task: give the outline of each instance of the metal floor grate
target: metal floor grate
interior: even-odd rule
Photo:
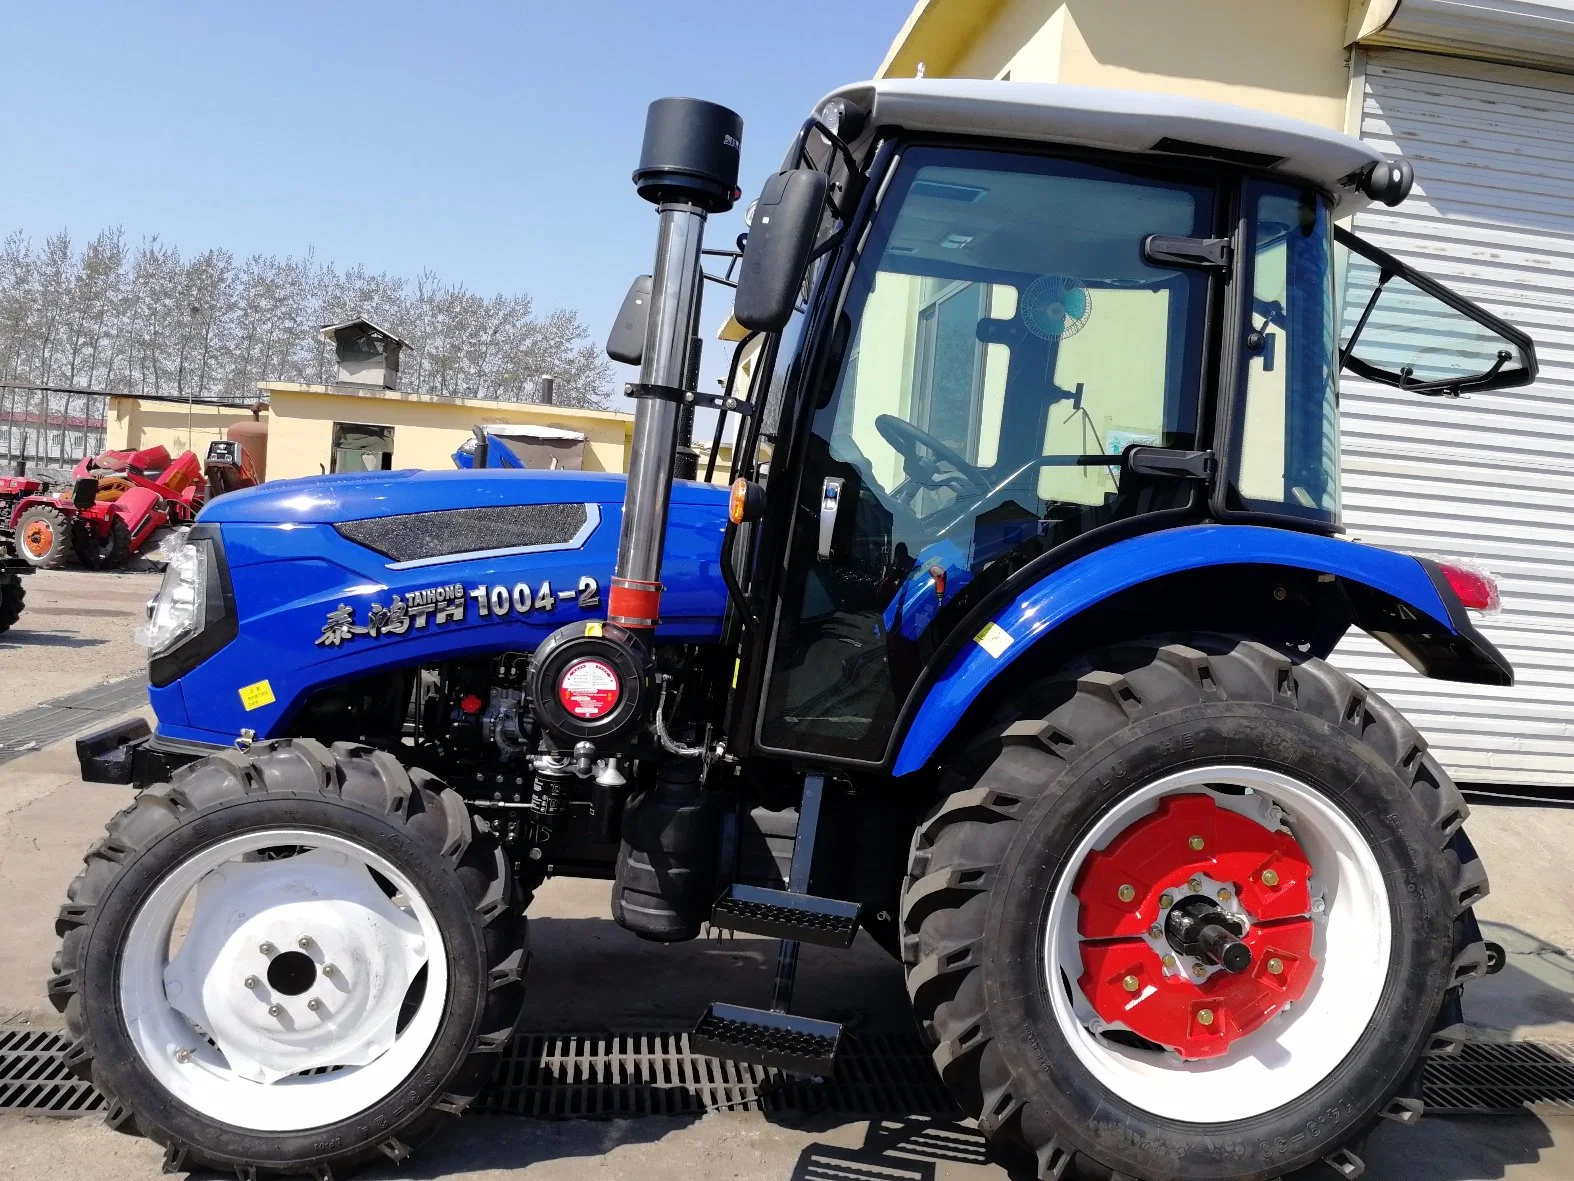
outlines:
[[[0,764],[42,748],[58,740],[139,709],[147,704],[147,679],[145,671],[81,691],[60,697],[0,718]]]
[[[1428,1115],[1515,1114],[1527,1109],[1539,1115],[1574,1115],[1574,1043],[1502,1043],[1466,1042],[1458,1056],[1428,1061],[1423,1072],[1423,1091]]]
[[[620,1034],[522,1034],[502,1055],[497,1077],[473,1110],[551,1119],[697,1115],[724,1110],[831,1114],[878,1119],[886,1116],[956,1119],[959,1114],[915,1035],[845,1034],[834,1078],[815,1080],[691,1052],[687,1033],[624,1033]],[[1423,1071],[1428,1116],[1517,1114],[1574,1115],[1574,1043],[1469,1043],[1457,1057],[1431,1060]],[[89,1084],[72,1076],[62,1062],[70,1041],[61,1031],[0,1028],[0,1109],[74,1116],[101,1111],[105,1103]],[[959,1144],[938,1156],[962,1160],[972,1149]]]
[[[56,1031],[0,1028],[0,1109],[15,1110],[62,1115],[81,1115],[103,1110],[104,1101],[91,1084],[72,1075],[62,1060],[71,1042],[64,1034]]]
[[[696,1115],[718,1110],[757,1110],[771,1112],[827,1112],[849,1115],[918,1115],[954,1118],[959,1114],[915,1035],[845,1034],[834,1077],[820,1080],[791,1076],[782,1071],[699,1054],[690,1049],[688,1033],[601,1034],[523,1034],[505,1053],[496,1079],[478,1101],[478,1110],[548,1118],[595,1118],[648,1115]]]

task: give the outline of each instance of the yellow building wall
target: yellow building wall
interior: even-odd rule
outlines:
[[[473,426],[494,423],[520,423],[579,431],[586,436],[583,466],[586,471],[625,472],[633,417],[610,412],[474,399],[439,399],[407,394],[376,396],[334,392],[326,388],[266,383],[271,409],[269,433],[269,480],[321,474],[330,468],[333,423],[340,422],[393,427],[393,468],[452,469],[452,453],[469,437]]]
[[[887,56],[882,74],[911,77],[922,60],[927,76],[979,77],[1111,87],[1206,98],[1289,115],[1343,131],[1349,76],[1345,31],[1352,15],[1349,0],[1081,0],[924,0]]]
[[[175,403],[147,402],[131,397],[112,397],[106,424],[106,450],[140,449],[163,445],[174,458],[189,449],[204,457],[210,441],[225,438],[228,427],[236,423],[253,419],[248,408],[237,406],[216,407],[199,405],[189,408]]]

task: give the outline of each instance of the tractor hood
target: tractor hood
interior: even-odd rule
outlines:
[[[623,474],[532,470],[405,471],[337,474],[279,481],[227,494],[207,505],[200,517],[205,524],[298,524],[335,523],[422,512],[497,506],[574,503],[619,504],[625,499],[626,478]],[[713,506],[724,516],[728,490],[702,483],[679,481],[673,484],[672,500],[675,505]]]

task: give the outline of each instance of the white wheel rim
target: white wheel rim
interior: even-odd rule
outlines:
[[[191,856],[166,876],[139,909],[126,936],[120,966],[119,997],[125,1028],[140,1059],[173,1096],[205,1116],[249,1131],[292,1131],[335,1123],[367,1109],[394,1091],[422,1060],[440,1025],[448,988],[446,948],[435,917],[409,879],[379,854],[349,839],[314,831],[280,828],[234,837]],[[402,1029],[396,1028],[410,983],[423,966],[427,972],[424,994]],[[189,925],[173,957],[169,948],[177,919],[195,890]],[[250,857],[261,850],[294,847],[301,852],[270,861]],[[391,899],[368,871],[379,873],[396,891]]]
[[[1246,765],[1215,765],[1186,770],[1155,781],[1120,802],[1078,843],[1055,887],[1047,918],[1044,965],[1053,1016],[1076,1057],[1095,1079],[1127,1103],[1161,1117],[1196,1124],[1222,1123],[1257,1116],[1297,1099],[1329,1076],[1361,1040],[1381,999],[1391,956],[1389,895],[1376,859],[1355,826],[1326,796],[1289,775]],[[1156,810],[1165,795],[1208,793],[1219,807],[1257,817],[1263,798],[1280,808],[1311,865],[1314,898],[1320,895],[1322,911],[1314,909],[1316,976],[1302,999],[1235,1043],[1222,1057],[1185,1061],[1175,1054],[1122,1046],[1093,1032],[1101,1024],[1077,983],[1082,971],[1075,880],[1088,855],[1106,847],[1132,824]],[[1246,790],[1246,795],[1211,791],[1213,784]]]

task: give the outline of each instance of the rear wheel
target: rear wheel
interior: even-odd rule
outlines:
[[[1273,1178],[1322,1159],[1350,1178],[1360,1174],[1359,1144],[1378,1117],[1412,1121],[1421,1111],[1415,1082],[1423,1053],[1454,1046],[1458,988],[1485,967],[1485,952],[1469,907],[1486,892],[1486,878],[1461,829],[1466,806],[1414,731],[1387,705],[1321,661],[1228,636],[1194,636],[1115,648],[1025,691],[947,773],[947,797],[916,835],[902,916],[909,989],[945,1080],[990,1136],[1036,1153],[1041,1174],[1210,1179]]]
[[[36,568],[55,568],[63,565],[71,554],[71,531],[70,522],[61,510],[51,505],[36,504],[24,510],[17,520],[15,531],[15,545],[18,554]]]
[[[164,1144],[167,1165],[328,1176],[380,1156],[401,1161],[432,1132],[442,1116],[468,1106],[511,1036],[522,1003],[525,948],[506,859],[493,841],[476,829],[457,793],[369,748],[284,740],[201,760],[141,795],[114,819],[72,886],[56,926],[63,940],[49,992],[78,1042],[68,1060],[110,1100],[109,1122]]]
[[[6,632],[19,620],[25,605],[25,588],[18,576],[0,573],[0,635]]]
[[[111,516],[103,532],[96,531],[93,523],[80,518],[72,522],[71,535],[73,547],[82,565],[92,570],[105,570],[118,569],[129,560],[131,552],[131,535],[123,518]]]

